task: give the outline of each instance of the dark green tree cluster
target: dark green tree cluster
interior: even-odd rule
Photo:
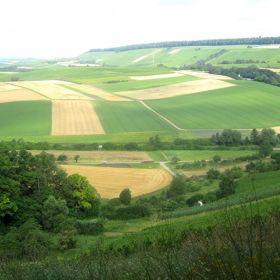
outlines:
[[[0,230],[5,233],[13,226],[19,227],[32,218],[47,231],[56,231],[69,215],[97,215],[99,207],[99,197],[95,190],[89,183],[86,178],[76,174],[69,176],[57,166],[54,156],[44,153],[34,156],[30,153],[24,150],[0,150]]]

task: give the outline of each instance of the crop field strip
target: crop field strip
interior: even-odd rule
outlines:
[[[105,162],[103,161],[110,162],[135,162],[150,161],[152,160],[148,153],[144,152],[138,152],[132,151],[134,152],[124,151],[70,151],[62,150],[64,151],[56,150],[47,150],[46,152],[53,155],[57,157],[62,154],[67,156],[69,161],[75,161],[75,156],[79,154],[79,163],[88,162]],[[33,150],[30,152],[34,155],[40,154],[43,151],[39,150]]]
[[[176,97],[167,99],[157,100],[150,100],[146,101],[147,105],[180,127],[186,129],[226,129],[224,128],[241,129],[273,127],[279,126],[280,122],[279,109],[280,111],[280,95],[278,87],[250,81],[230,81],[237,86],[232,87]]]
[[[55,100],[91,100],[93,99],[76,91],[67,88],[59,85],[68,85],[72,84],[70,82],[58,81],[25,81],[23,82],[18,82],[12,83],[15,85],[26,88],[39,93],[45,96],[50,99]]]
[[[38,137],[50,135],[51,131],[51,101],[47,100],[42,100],[38,101],[24,101],[18,102],[0,103],[0,135],[3,136],[17,137],[34,136],[38,136]]]
[[[221,89],[229,87],[234,87],[235,85],[231,83],[225,81],[212,79],[199,79],[201,80],[196,80],[177,84],[152,88],[141,90],[121,92],[120,95],[138,100],[162,99],[167,98],[178,96],[186,95],[208,91],[217,89]]]
[[[152,112],[151,112],[138,102],[119,102],[99,101],[95,103],[95,109],[99,117],[103,127],[106,133],[116,133],[135,132],[154,131],[152,132],[167,131],[176,131],[173,127]]]
[[[52,135],[89,135],[104,134],[104,131],[98,116],[94,110],[92,102],[88,101],[79,100],[52,100]]]
[[[95,187],[97,191],[102,197],[107,198],[111,198],[118,197],[120,192],[125,188],[129,188],[131,191],[133,197],[138,196],[160,190],[161,189],[167,186],[171,183],[172,177],[168,172],[163,169],[158,168],[156,169],[148,169],[126,168],[98,167],[87,166],[71,165],[62,165],[62,168],[69,174],[73,174],[78,173],[83,176],[87,177],[90,183]]]
[[[18,88],[18,89],[6,91],[0,91],[0,103],[14,102],[23,101],[30,101],[43,100],[47,100],[47,98],[30,90]]]

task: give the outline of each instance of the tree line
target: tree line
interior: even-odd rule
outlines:
[[[216,46],[239,45],[251,45],[274,44],[280,44],[280,37],[255,37],[253,38],[247,38],[225,39],[215,39],[203,40],[183,41],[161,42],[150,43],[144,44],[138,44],[109,48],[90,49],[90,52],[94,52],[113,51],[117,52],[141,49],[152,48],[171,48],[176,47],[199,46]]]

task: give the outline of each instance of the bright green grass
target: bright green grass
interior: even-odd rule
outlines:
[[[278,87],[256,82],[248,81],[232,81],[236,86],[228,88],[216,90],[160,100],[155,100],[147,101],[147,104],[182,128],[195,129],[221,129],[230,128],[234,129],[241,128],[260,128],[280,125],[280,91]]]
[[[137,64],[133,61],[141,57],[149,54],[155,50],[156,49],[140,49],[138,50],[133,50],[118,52],[89,52],[84,54],[79,57],[79,60],[83,62],[84,61],[94,60],[99,63],[102,63],[106,65],[123,66],[129,65],[133,65]]]
[[[168,151],[161,151],[170,161],[174,156],[178,157],[180,160],[185,161],[210,160],[212,158],[217,155],[221,157],[223,159],[232,159],[244,156],[252,155],[256,153],[256,151],[250,150],[252,151],[246,150],[227,150],[223,151],[209,150],[172,150]]]
[[[129,80],[129,76],[134,75],[143,75],[162,74],[171,72],[169,69],[161,67],[135,67],[131,66],[125,67],[66,67],[53,65],[46,68],[38,69],[28,72],[24,72],[13,74],[0,74],[0,81],[11,81],[11,77],[17,77],[21,80],[65,80],[80,83],[84,83],[88,84],[95,83],[102,83],[108,81],[112,81]]]
[[[51,131],[51,114],[52,114],[50,101],[23,101],[25,102],[20,102],[4,103],[0,104],[0,136],[38,136],[49,135]]]
[[[169,126],[166,122],[153,113],[148,110],[138,102],[118,102],[100,101],[95,103],[95,109],[106,132],[111,133],[127,132],[150,131],[174,131],[173,127]]]
[[[169,78],[160,79],[136,81],[130,81],[115,83],[108,83],[98,84],[97,86],[107,91],[114,92],[119,92],[131,90],[137,90],[150,88],[164,86],[178,83],[191,81],[193,80],[197,80],[198,78],[191,76],[183,76],[179,77]]]
[[[252,48],[248,48],[245,46],[241,46],[238,48],[232,48],[222,55],[209,61],[209,63],[218,65],[224,67],[229,67],[233,66],[238,67],[247,66],[249,65],[238,64],[234,64],[229,65],[219,64],[223,61],[228,61],[233,62],[237,60],[238,59],[248,60],[250,59],[254,61],[259,61],[259,63],[252,63],[255,65],[259,67],[280,67],[280,48],[278,49],[268,49]]]
[[[194,138],[191,132],[185,131],[187,132],[163,131],[148,131],[143,132],[113,133],[99,135],[88,135],[66,136],[25,136],[23,137],[19,135],[11,136],[0,136],[0,140],[9,141],[13,139],[18,139],[22,138],[26,141],[33,142],[41,142],[58,143],[72,144],[79,144],[102,143],[127,143],[131,142],[142,143],[147,143],[150,137],[157,135],[159,135],[161,140],[167,142],[172,142],[177,138],[190,139]]]

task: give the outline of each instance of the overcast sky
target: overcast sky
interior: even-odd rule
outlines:
[[[279,22],[280,0],[135,0],[0,0],[0,57],[65,57],[78,55],[92,48],[99,48],[131,44],[163,41],[245,37],[260,36],[279,36]]]

